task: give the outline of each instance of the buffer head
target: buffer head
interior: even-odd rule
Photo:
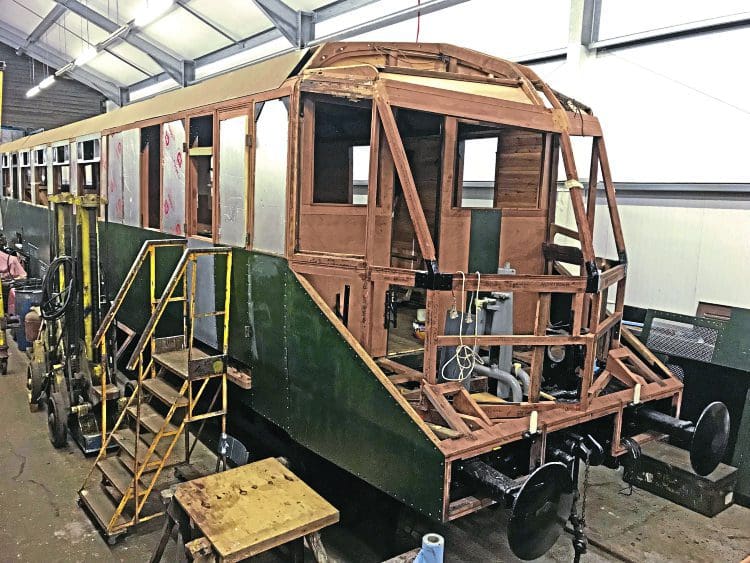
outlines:
[[[515,497],[508,527],[508,540],[512,552],[522,560],[531,560],[539,557],[549,550],[559,537],[570,514],[574,496],[573,482],[569,471],[563,463],[553,462],[544,465],[535,470],[523,484]]]

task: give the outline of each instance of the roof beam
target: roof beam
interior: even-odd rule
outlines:
[[[412,19],[422,14],[422,16],[448,8],[469,1],[467,0],[427,0],[421,4],[417,4],[392,13],[381,16],[360,24],[330,34],[316,39],[310,42],[311,45],[316,45],[331,41],[338,41],[393,25],[398,23]]]
[[[194,68],[192,61],[179,59],[166,51],[161,47],[138,35],[131,29],[119,36],[119,40],[126,42],[137,48],[149,56],[166,71],[168,75],[182,85],[187,85],[194,77]],[[109,33],[119,30],[122,26],[96,11],[76,0],[54,0],[59,4]]]
[[[302,48],[314,38],[315,18],[314,12],[295,10],[290,7],[282,0],[252,0],[254,3],[292,45],[298,48]]]
[[[201,22],[233,43],[237,42],[237,38],[232,35],[230,31],[223,27],[189,5],[189,0],[175,0],[175,4],[192,15]]]
[[[640,46],[653,43],[717,32],[750,27],[750,12],[742,12],[740,13],[660,28],[632,34],[604,39],[597,39],[588,47],[599,50],[627,48]]]
[[[58,4],[57,3],[37,25],[28,36],[22,45],[17,49],[16,53],[19,55],[23,55],[29,47],[43,36],[45,32],[49,30],[64,13],[67,9],[65,7]]]
[[[119,105],[124,101],[123,96],[128,89],[113,83],[107,79],[91,71],[76,66],[66,73],[79,82],[101,93],[109,99]],[[59,69],[69,64],[66,55],[55,50],[34,43],[29,45],[26,51],[27,55],[53,68]],[[20,48],[26,41],[26,35],[21,31],[0,19],[0,41],[16,49]]]
[[[582,17],[581,38],[580,43],[586,47],[591,49],[591,45],[597,42],[599,38],[599,34],[601,10],[601,4],[602,0],[584,0],[583,4]]]
[[[195,59],[195,66],[199,67],[216,62],[223,59],[268,43],[283,36],[278,28],[273,27],[244,38],[232,44],[202,56]],[[381,0],[336,0],[314,11],[315,21],[319,23],[339,16],[374,3]],[[134,90],[152,86],[169,78],[167,74],[163,73],[131,85],[129,89]]]

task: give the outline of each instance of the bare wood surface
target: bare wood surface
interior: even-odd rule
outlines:
[[[458,432],[464,436],[471,436],[471,430],[461,418],[453,407],[439,390],[433,385],[426,383],[421,387],[425,396],[440,416],[443,418],[450,428]]]
[[[383,129],[387,139],[394,162],[403,190],[404,196],[423,258],[432,261],[436,259],[435,249],[416,186],[410,168],[408,160],[395,118],[389,104],[383,97],[382,91],[375,94],[375,100]]]
[[[174,497],[190,519],[210,543],[213,548],[225,562],[239,561],[319,530],[339,521],[339,514],[336,509],[273,457],[178,485]]]
[[[623,339],[632,349],[643,357],[648,365],[659,370],[665,375],[674,378],[674,376],[667,366],[639,339],[626,327],[622,325],[621,330],[621,334]]]

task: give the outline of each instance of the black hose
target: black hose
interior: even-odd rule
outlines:
[[[55,320],[63,316],[70,306],[72,302],[73,289],[75,286],[75,271],[73,258],[69,256],[59,256],[50,263],[42,283],[42,294],[41,315],[44,320]],[[58,272],[62,266],[65,277],[65,286],[58,291],[55,291],[55,286],[58,280]]]

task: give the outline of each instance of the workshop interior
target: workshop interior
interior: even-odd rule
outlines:
[[[509,2],[478,0],[0,0],[0,410],[6,418],[0,443],[0,547],[16,560],[200,561],[441,563],[445,561],[749,561],[750,555],[750,263],[750,186],[741,125],[749,125],[746,80],[730,55],[750,47],[750,13],[742,0],[699,3],[592,0]]]

